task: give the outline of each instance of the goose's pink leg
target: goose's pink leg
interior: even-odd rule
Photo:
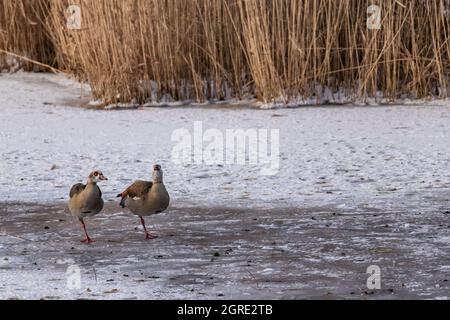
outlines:
[[[152,235],[149,233],[148,232],[145,225],[145,221],[144,221],[143,217],[140,217],[141,223],[144,229],[146,235],[146,239],[149,240],[157,238],[157,236]]]
[[[87,232],[85,224],[83,219],[80,219],[80,221],[82,225],[83,229],[85,233],[86,239],[85,239],[80,242],[86,243],[88,244],[93,242],[93,241],[89,236]]]

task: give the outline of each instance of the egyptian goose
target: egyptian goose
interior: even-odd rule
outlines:
[[[170,199],[169,195],[163,183],[163,172],[160,165],[153,165],[153,182],[143,181],[136,181],[124,191],[117,196],[122,198],[120,204],[123,208],[127,207],[132,213],[140,217],[141,223],[145,231],[146,239],[153,239],[157,237],[148,233],[145,225],[144,216],[148,216],[160,213],[168,208]]]
[[[94,171],[89,176],[86,185],[80,183],[73,186],[70,191],[69,209],[72,215],[78,218],[82,225],[86,238],[82,242],[91,244],[92,240],[88,235],[84,221],[84,217],[91,217],[100,213],[103,208],[104,202],[102,198],[102,193],[100,189],[97,185],[98,182],[108,180],[101,171]]]

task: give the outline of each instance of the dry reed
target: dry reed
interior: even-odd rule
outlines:
[[[302,97],[322,97],[325,86],[336,92],[342,87],[357,98],[375,96],[380,90],[386,98],[399,98],[403,93],[419,98],[432,95],[447,96],[450,66],[450,33],[447,0],[395,0],[371,1],[349,0],[94,0],[33,0],[0,0],[0,49],[17,53],[67,71],[90,83],[96,97],[104,99],[107,103],[136,101],[142,103],[164,99],[204,101],[210,99],[243,98],[251,94],[263,101],[281,99],[286,102]],[[82,29],[69,31],[66,26],[68,4],[79,4],[82,14]],[[381,6],[381,30],[368,30],[366,23],[366,10],[371,3]],[[5,63],[5,55],[0,54],[0,65]]]

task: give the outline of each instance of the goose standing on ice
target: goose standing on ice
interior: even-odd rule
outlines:
[[[86,238],[81,242],[91,243],[92,239],[88,235],[84,221],[84,217],[91,217],[100,213],[103,208],[104,202],[102,198],[102,193],[100,189],[97,185],[98,182],[108,180],[101,171],[94,171],[89,176],[86,185],[80,183],[73,186],[70,191],[69,209],[72,215],[78,218],[82,225]]]
[[[120,204],[123,208],[127,207],[132,213],[140,217],[141,223],[145,231],[146,239],[153,239],[157,237],[148,233],[145,225],[144,216],[148,216],[160,213],[167,209],[169,205],[170,199],[169,195],[163,183],[163,172],[160,165],[153,165],[153,182],[145,181],[136,181],[124,191],[117,196],[122,198]]]

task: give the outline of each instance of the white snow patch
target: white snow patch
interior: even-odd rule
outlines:
[[[199,206],[219,205],[272,207],[277,205],[292,206],[307,206],[340,204],[343,210],[363,204],[396,206],[400,196],[409,196],[412,201],[422,201],[413,193],[432,194],[437,189],[445,190],[450,187],[449,158],[450,142],[450,109],[446,101],[439,102],[440,106],[404,106],[354,107],[282,109],[264,111],[248,109],[206,108],[144,108],[137,110],[105,111],[68,107],[66,101],[79,100],[82,92],[80,84],[61,75],[20,73],[0,76],[0,143],[2,150],[0,157],[0,201],[26,201],[53,202],[67,199],[71,184],[84,181],[92,169],[100,168],[110,180],[101,185],[106,200],[114,199],[116,194],[135,179],[150,179],[152,163],[161,163],[165,173],[165,181],[174,203]],[[247,165],[178,165],[171,161],[171,153],[175,143],[170,140],[173,130],[183,128],[192,131],[194,121],[203,121],[206,127],[220,130],[257,128],[280,129],[280,172],[274,176],[261,176],[258,167]],[[90,92],[84,87],[84,94]]]

